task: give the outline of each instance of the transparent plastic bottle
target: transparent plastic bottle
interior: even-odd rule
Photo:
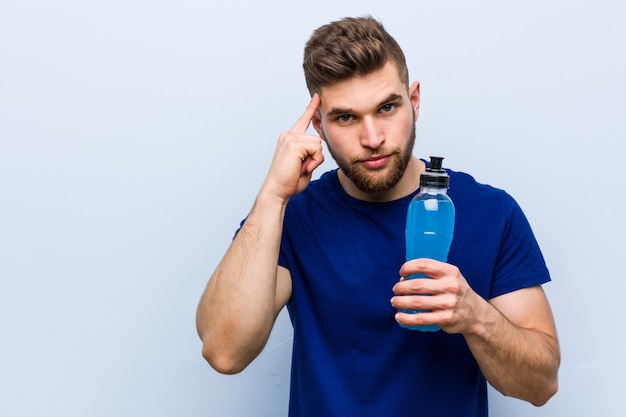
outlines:
[[[406,261],[421,258],[428,258],[440,261],[446,262],[453,236],[455,217],[455,209],[452,201],[447,194],[449,183],[449,176],[442,168],[442,157],[431,157],[430,165],[420,177],[420,190],[410,203],[408,208],[405,234],[406,242]],[[410,326],[400,325],[409,329],[425,331],[437,331],[441,328],[435,325],[417,326]],[[423,278],[430,278],[422,273],[409,275],[406,279]],[[423,310],[411,311],[399,310],[410,313],[419,313]]]

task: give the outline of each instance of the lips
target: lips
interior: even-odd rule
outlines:
[[[361,161],[364,166],[371,169],[376,169],[384,167],[388,162],[390,158],[390,155],[376,155],[378,156],[373,156],[369,158],[365,159]]]

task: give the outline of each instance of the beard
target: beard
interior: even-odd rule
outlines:
[[[404,149],[400,148],[396,148],[391,150],[378,149],[374,150],[371,154],[349,160],[344,159],[338,156],[326,140],[328,150],[340,169],[347,178],[351,180],[360,191],[371,193],[383,192],[392,189],[402,178],[411,159],[416,137],[416,130],[414,124],[409,139]],[[374,171],[365,168],[358,162],[375,154],[390,154],[391,158],[389,165],[383,169]]]

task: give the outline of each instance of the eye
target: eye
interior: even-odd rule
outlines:
[[[353,120],[353,116],[348,114],[345,114],[338,116],[337,119],[339,122],[344,123],[351,122],[349,121]]]
[[[380,111],[384,113],[388,113],[392,111],[396,108],[396,105],[391,103],[390,103],[383,105],[380,109]]]

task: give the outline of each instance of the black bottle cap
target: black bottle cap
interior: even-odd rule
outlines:
[[[425,172],[421,174],[420,179],[420,186],[426,186],[440,188],[448,188],[449,184],[449,177],[445,170],[442,167],[442,162],[444,158],[442,157],[430,156],[430,166],[426,168]]]

